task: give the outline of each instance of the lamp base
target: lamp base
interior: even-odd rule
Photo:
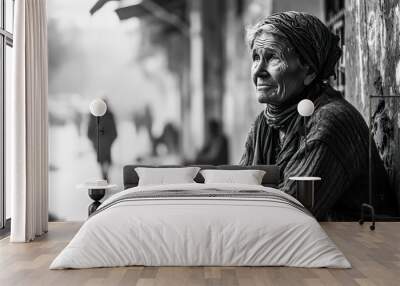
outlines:
[[[97,210],[97,209],[101,204],[100,200],[104,197],[106,189],[89,189],[88,192],[90,198],[95,201],[88,207],[88,215],[90,216],[91,214]]]

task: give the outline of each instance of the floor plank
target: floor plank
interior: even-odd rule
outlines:
[[[375,231],[370,231],[367,225],[361,226],[354,222],[326,222],[321,224],[331,238],[345,254],[352,264],[353,269],[315,269],[280,267],[145,267],[141,266],[76,270],[62,270],[52,271],[48,270],[49,265],[58,253],[63,249],[80,227],[81,223],[49,223],[49,233],[31,243],[10,243],[8,238],[0,240],[0,285],[4,286],[31,285],[83,285],[88,286],[97,285],[175,286],[187,285],[200,286],[215,286],[219,285],[236,286],[295,285],[355,285],[399,285],[397,277],[400,272],[400,222],[379,222]]]

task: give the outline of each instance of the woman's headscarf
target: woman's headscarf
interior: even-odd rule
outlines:
[[[319,81],[327,80],[330,76],[335,75],[335,65],[342,54],[340,47],[338,45],[339,37],[333,34],[317,17],[304,13],[291,11],[273,14],[267,17],[256,25],[254,29],[258,29],[267,24],[271,24],[286,36],[288,40],[296,50],[299,55],[313,70],[317,75],[316,79]]]

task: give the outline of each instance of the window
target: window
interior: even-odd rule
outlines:
[[[4,149],[5,145],[5,133],[4,135],[5,127],[4,121],[5,107],[5,102],[6,94],[11,93],[11,81],[12,59],[13,36],[14,6],[14,0],[0,0],[0,228],[3,229],[6,225],[7,220],[9,221],[10,215],[10,194],[6,193],[4,178],[4,157],[5,153]]]

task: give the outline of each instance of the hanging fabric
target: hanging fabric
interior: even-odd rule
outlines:
[[[12,93],[6,100],[8,107],[6,113],[6,180],[11,192],[11,242],[27,242],[32,240],[46,232],[48,228],[48,114],[47,109],[48,81],[47,25],[46,0],[21,0],[15,1],[14,36],[14,63]]]

